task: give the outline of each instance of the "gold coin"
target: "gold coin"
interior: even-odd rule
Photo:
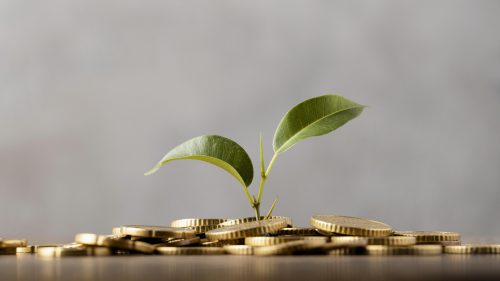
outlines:
[[[367,241],[368,245],[377,245],[396,246],[408,246],[415,245],[416,243],[416,239],[415,237],[403,236],[389,236],[385,237],[367,237]]]
[[[193,237],[195,238],[181,239],[174,239],[165,243],[163,243],[155,245],[155,247],[167,247],[165,246],[171,247],[175,247],[186,246],[196,244],[200,244],[201,241],[199,237]]]
[[[86,255],[86,250],[81,248],[75,248],[53,247],[42,247],[37,249],[37,255],[43,257],[52,257],[73,256],[82,256]]]
[[[456,241],[460,240],[460,234],[455,232],[433,231],[395,231],[393,235],[402,236],[408,236],[416,238],[417,244],[422,243],[431,242],[452,241]]]
[[[317,250],[321,250],[321,247],[326,243],[320,242],[315,242],[303,240],[298,240],[276,245],[269,246],[255,247],[254,250],[254,254],[259,256],[282,255],[288,255],[292,254],[303,253]]]
[[[221,227],[236,225],[256,221],[256,217],[247,217],[243,218],[228,220],[224,222],[219,224],[220,228]],[[293,224],[292,219],[288,217],[282,216],[270,216],[269,219],[284,219],[287,223],[288,226],[292,226]],[[261,216],[260,221],[264,221],[264,217],[262,217]]]
[[[2,240],[0,243],[0,248],[10,248],[23,247],[27,246],[27,240],[25,239],[8,239],[6,240]]]
[[[192,238],[196,236],[196,232],[194,230],[186,228],[178,228],[159,226],[132,225],[125,225],[127,226],[122,226],[120,230],[122,235],[127,235],[143,237],[152,238]]]
[[[346,235],[360,236],[375,237],[388,236],[392,234],[392,230],[391,226],[381,222],[361,218],[333,215],[315,215],[310,220],[310,224],[314,227],[324,232],[335,233]]]
[[[215,218],[191,218],[187,219],[180,219],[172,221],[170,225],[172,227],[189,227],[202,226],[217,225],[226,221],[227,221],[227,219]]]
[[[416,244],[421,245],[433,245],[450,246],[456,246],[461,245],[461,242],[459,241],[440,241],[436,242],[421,242]]]
[[[28,245],[30,246],[21,247],[17,247],[16,249],[16,253],[20,254],[27,253],[35,253],[36,251],[36,247],[32,245]]]
[[[301,240],[317,242],[321,242],[325,243],[328,242],[328,237],[320,236],[281,236],[277,237],[269,236],[256,236],[252,237],[245,237],[245,245],[254,246],[267,246],[280,244],[292,241]]]
[[[316,230],[315,228],[300,228],[293,227],[289,228],[285,228],[281,229],[276,232],[277,235],[281,235],[300,236],[316,236],[320,235]]]
[[[105,239],[109,236],[104,235],[100,235],[89,233],[80,233],[75,236],[75,242],[81,244],[85,245],[98,246],[102,246],[103,244],[104,239]]]
[[[366,246],[368,243],[367,237],[355,236],[333,236],[335,237],[330,237],[330,242],[334,244],[358,243],[360,242],[365,244]]]
[[[238,255],[253,255],[253,247],[248,245],[224,245],[223,248],[227,254]]]
[[[179,238],[153,238],[143,237],[133,236],[129,236],[125,238],[121,238],[123,239],[135,241],[139,241],[144,242],[150,244],[154,244],[154,245],[166,243],[171,241],[181,239]],[[120,237],[116,238],[117,237],[113,237],[116,239],[120,239]]]
[[[500,254],[500,244],[467,244],[469,245],[451,246],[445,246],[444,248],[444,252],[448,254]]]
[[[251,236],[257,236],[276,231],[282,228],[286,227],[287,223],[285,219],[267,219],[269,220],[256,221],[245,223],[214,229],[205,233],[206,237],[210,240],[228,240],[248,237]]]
[[[112,251],[108,248],[99,246],[89,246],[84,248],[87,256],[107,256],[112,255]]]
[[[103,245],[107,247],[119,250],[133,251],[142,252],[140,253],[150,254],[154,253],[155,249],[156,248],[152,245],[145,242],[139,241],[135,241],[123,239],[119,239],[107,238],[103,240]]]
[[[442,246],[438,245],[425,245],[403,246],[396,246],[374,245],[370,245],[366,247],[367,253],[371,255],[437,255],[442,253]]]
[[[202,241],[201,244],[202,247],[222,247],[226,245],[243,245],[244,243],[245,238],[241,238],[237,239],[221,240],[220,241],[218,240],[211,241],[207,239],[202,239],[205,240],[207,241]]]
[[[372,255],[408,255],[410,254],[409,247],[397,246],[374,245],[373,245],[368,245],[367,247],[366,245],[366,250],[367,254]]]
[[[197,233],[195,234],[203,234],[210,230],[215,229],[220,227],[217,225],[203,225],[201,226],[197,226],[185,227],[193,230]]]
[[[163,255],[220,255],[225,254],[225,252],[223,248],[219,247],[157,247],[157,252]]]
[[[440,245],[414,245],[409,247],[410,249],[410,254],[415,255],[439,255],[443,253],[443,247]]]

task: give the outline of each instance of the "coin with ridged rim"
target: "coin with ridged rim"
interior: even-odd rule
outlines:
[[[151,254],[154,253],[155,249],[154,245],[149,244],[145,242],[139,241],[135,241],[123,239],[119,239],[107,238],[103,240],[103,245],[107,247],[116,249],[121,250],[135,251],[147,254]]]
[[[332,236],[334,237],[330,237],[330,242],[335,244],[350,243],[356,243],[360,241],[364,242],[366,244],[368,243],[367,238],[368,237],[356,236]]]
[[[374,245],[366,246],[366,250],[369,255],[440,255],[443,251],[442,246],[438,245],[425,245],[403,246],[396,246]]]
[[[174,239],[170,241],[164,243],[153,245],[156,247],[176,247],[192,245],[196,244],[200,244],[201,239],[198,237],[193,237],[195,238],[179,239]]]
[[[160,226],[133,225],[126,225],[121,227],[120,231],[122,235],[127,235],[144,237],[153,238],[192,238],[196,236],[196,231],[188,228],[179,228]]]
[[[185,219],[180,219],[172,221],[170,224],[171,227],[186,227],[203,226],[216,225],[224,222],[228,220],[227,219],[217,218],[189,218]]]
[[[500,254],[500,244],[466,244],[468,245],[450,246],[445,246],[444,248],[444,252],[448,254]]]
[[[317,242],[321,242],[325,243],[328,242],[329,238],[324,236],[281,236],[277,237],[273,236],[256,236],[252,237],[245,237],[245,245],[254,246],[267,246],[280,244],[288,242],[300,240]]]
[[[384,223],[377,221],[354,217],[335,215],[316,215],[310,218],[310,224],[314,227],[322,231],[347,235],[359,236],[376,237],[388,236],[392,234],[392,227]]]
[[[281,235],[300,236],[320,236],[320,235],[315,228],[296,228],[298,227],[287,228],[289,227],[278,230],[276,233],[276,235]]]
[[[366,237],[368,245],[376,245],[397,246],[408,246],[415,245],[416,243],[416,238],[414,237],[402,236],[388,236],[386,237]]]
[[[417,243],[428,242],[452,241],[456,241],[460,240],[460,234],[455,232],[435,231],[396,231],[395,230],[394,235],[399,236],[408,236],[415,237],[417,242]]]
[[[220,240],[221,241],[217,240],[211,241],[207,239],[202,239],[201,244],[202,247],[221,247],[227,245],[243,245],[244,243],[244,239],[246,238],[238,238],[240,239],[236,239]]]
[[[222,240],[237,239],[252,236],[260,236],[264,234],[276,231],[287,226],[287,223],[285,219],[269,219],[261,221],[256,221],[234,225],[220,228],[208,231],[205,235],[210,240]]]
[[[219,247],[157,247],[157,252],[163,255],[220,255],[225,254],[225,252],[223,248]]]
[[[321,247],[326,243],[320,242],[315,242],[303,240],[297,240],[289,242],[270,246],[263,246],[254,248],[254,254],[259,256],[282,255],[287,255],[317,250],[322,250]]]
[[[218,225],[222,227],[236,225],[244,223],[252,222],[256,221],[256,217],[244,217],[246,218],[241,218],[228,220],[224,222]],[[280,216],[272,216],[268,218],[271,219],[283,219],[287,222],[288,226],[292,226],[293,224],[292,220],[290,217]],[[262,217],[261,216],[260,221],[264,221],[264,217]]]
[[[201,234],[205,233],[210,230],[214,229],[219,228],[219,225],[200,225],[202,226],[197,226],[185,227],[193,230],[197,233],[195,234]]]
[[[224,251],[228,254],[237,255],[253,255],[253,247],[248,245],[227,245],[223,246]]]

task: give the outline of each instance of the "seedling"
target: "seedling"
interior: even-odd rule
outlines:
[[[262,137],[260,133],[260,184],[257,196],[252,196],[249,190],[253,177],[254,172],[252,162],[246,151],[238,144],[232,140],[218,135],[205,135],[193,138],[181,144],[170,151],[149,171],[144,175],[151,175],[168,162],[184,159],[194,159],[204,161],[220,167],[232,175],[242,186],[247,198],[255,212],[257,221],[261,218],[260,207],[265,183],[279,155],[301,141],[314,136],[319,136],[330,133],[361,114],[364,106],[337,95],[323,95],[302,102],[287,112],[280,122],[274,136],[273,145],[274,153],[266,170],[264,159]],[[267,219],[271,215],[278,200],[277,196],[263,219]]]

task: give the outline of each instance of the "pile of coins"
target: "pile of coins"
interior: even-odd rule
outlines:
[[[181,219],[171,222],[170,226],[125,225],[113,228],[111,235],[100,235],[88,233],[77,234],[73,243],[59,245],[43,245],[29,246],[26,240],[0,240],[0,254],[34,254],[44,257],[79,256],[98,256],[144,254],[173,255],[220,255],[224,254],[265,256],[305,254],[312,255],[417,255],[466,254],[500,254],[500,245],[461,245],[459,233],[438,231],[394,231],[392,227],[382,222],[353,217],[334,215],[314,215],[310,220],[311,227],[305,228],[294,227],[291,218],[279,216],[258,220],[254,217],[235,219]]]

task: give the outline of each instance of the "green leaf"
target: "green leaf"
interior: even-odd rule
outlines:
[[[281,121],[275,133],[273,144],[274,151],[278,154],[287,150],[299,142],[310,137],[323,135],[335,130],[354,118],[360,115],[365,106],[356,103],[340,96],[334,95],[323,95],[305,101],[297,105],[287,112]]]
[[[189,140],[185,142],[173,149],[164,156],[155,167],[144,175],[149,175],[154,173],[162,166],[167,163],[175,160],[192,159],[204,161],[217,166],[227,171],[239,181],[244,187],[248,187],[251,183],[253,178],[253,168],[251,160],[245,150],[235,142],[225,137],[214,135],[204,135]]]

